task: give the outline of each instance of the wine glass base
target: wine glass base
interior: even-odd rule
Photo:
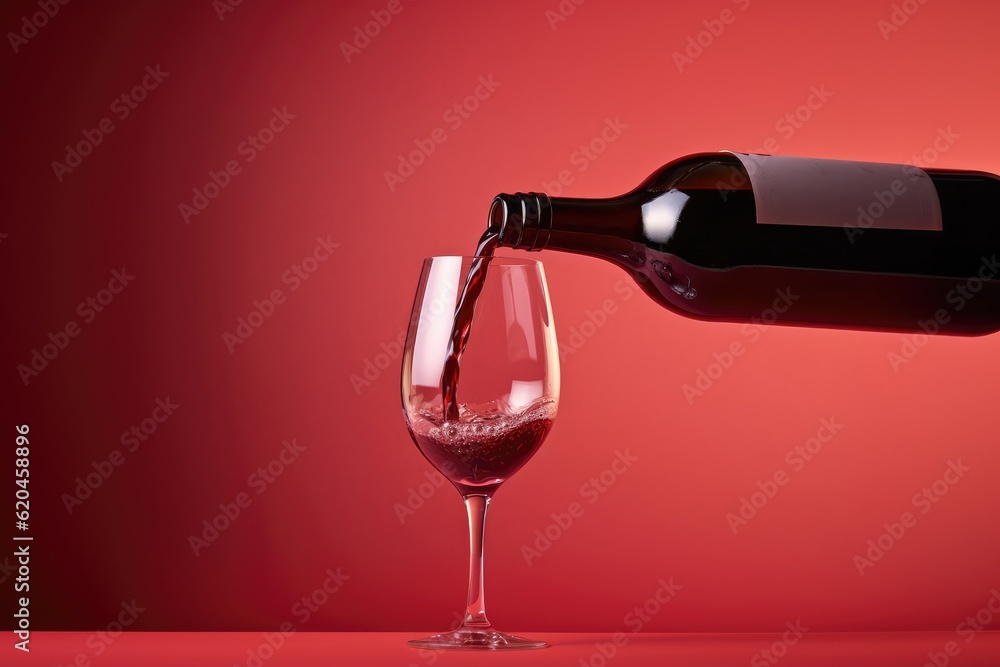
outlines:
[[[547,647],[546,642],[528,639],[490,629],[479,629],[463,627],[453,631],[429,636],[421,639],[407,641],[410,647],[428,649],[487,650],[538,649]]]

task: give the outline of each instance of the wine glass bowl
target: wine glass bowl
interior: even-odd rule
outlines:
[[[486,509],[495,491],[533,456],[549,432],[557,411],[559,388],[558,350],[543,268],[537,261],[505,258],[437,257],[424,260],[403,354],[401,387],[404,418],[411,436],[421,453],[453,484],[465,500],[470,526],[470,583],[468,604],[463,624],[455,630],[408,643],[423,648],[540,648],[546,644],[495,631],[486,617],[482,575],[482,552]]]

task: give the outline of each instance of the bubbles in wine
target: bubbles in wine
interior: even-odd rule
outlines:
[[[419,419],[414,420],[412,427],[417,432],[444,445],[475,448],[486,444],[530,422],[546,419],[553,419],[555,415],[555,400],[543,399],[515,412],[500,401],[491,404],[487,407],[479,406],[474,407],[463,404],[459,405],[460,420],[441,421],[440,409],[424,408],[418,410]]]
[[[425,456],[443,473],[464,491],[475,489],[490,492],[523,465],[535,452],[550,429],[556,412],[556,402],[551,399],[543,399],[517,410],[511,410],[502,400],[482,406],[458,405],[459,420],[442,421],[440,407],[427,405],[421,407],[409,424],[412,436]]]

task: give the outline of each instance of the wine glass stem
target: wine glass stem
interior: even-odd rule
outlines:
[[[464,498],[468,515],[470,534],[470,554],[469,589],[467,609],[463,625],[468,627],[485,628],[491,627],[486,616],[484,590],[484,560],[483,555],[484,545],[486,512],[491,497],[487,495],[469,495]]]

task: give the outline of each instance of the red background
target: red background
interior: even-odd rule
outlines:
[[[893,2],[586,2],[552,25],[558,2],[440,3],[403,0],[400,13],[348,61],[341,49],[387,2],[245,2],[220,17],[211,2],[67,4],[16,52],[4,44],[6,171],[0,261],[4,289],[3,424],[12,450],[15,423],[31,426],[31,612],[35,629],[103,629],[134,598],[143,609],[133,629],[267,629],[296,618],[292,607],[338,569],[349,578],[300,630],[441,630],[464,602],[467,538],[459,496],[442,487],[402,522],[396,512],[431,470],[407,436],[399,407],[397,340],[405,329],[422,257],[471,252],[495,193],[538,189],[569,169],[568,196],[599,197],[623,193],[666,160],[705,149],[759,150],[773,137],[779,154],[905,162],[932,146],[941,127],[959,135],[933,166],[1000,171],[995,2],[926,2],[885,40],[877,22],[891,19]],[[625,616],[671,578],[683,589],[642,628],[651,631],[766,631],[798,619],[813,630],[944,629],[983,608],[1000,581],[996,524],[1000,466],[994,418],[1000,338],[920,338],[917,354],[895,370],[886,355],[904,350],[900,335],[771,327],[751,343],[738,326],[687,321],[630,292],[619,269],[585,258],[543,253],[559,335],[566,346],[559,418],[539,454],[498,493],[488,524],[487,583],[491,617],[497,625],[542,631],[631,629]],[[735,535],[725,518],[779,469],[791,480]],[[116,128],[60,183],[51,165],[107,116]],[[231,353],[222,337],[276,288],[288,299]],[[197,557],[188,540],[243,491],[253,502]],[[853,559],[908,510],[918,521],[860,577]],[[25,386],[17,369],[71,320],[81,332]],[[117,448],[125,461],[70,515],[62,498]],[[242,171],[187,225],[178,209],[233,159]],[[529,566],[522,552],[572,502],[582,500],[585,512]],[[682,390],[737,340],[748,350],[703,394],[688,402]],[[180,407],[133,453],[119,437],[168,397]],[[801,471],[793,472],[784,455],[816,434],[824,417],[844,426]],[[121,121],[110,106],[156,64],[170,75]],[[941,476],[951,459],[971,468],[925,515],[910,499]],[[447,138],[392,192],[384,176],[439,127]],[[293,439],[306,448],[259,496],[247,479]],[[123,267],[136,278],[90,323],[76,311]],[[295,117],[251,163],[237,147],[285,107]],[[319,236],[340,245],[294,292],[281,276],[314,250]],[[592,505],[579,489],[613,463],[618,449],[638,458]],[[475,92],[481,75],[500,85],[456,128],[442,114]],[[599,136],[608,117],[627,125],[596,159],[583,162],[573,153]],[[833,94],[790,134],[782,119],[808,101],[813,85]],[[36,3],[11,1],[0,10],[3,32],[19,30]],[[679,68],[673,57],[701,34],[702,53]],[[583,325],[607,298],[615,311],[600,328]],[[7,567],[0,602],[8,624],[15,600]]]

